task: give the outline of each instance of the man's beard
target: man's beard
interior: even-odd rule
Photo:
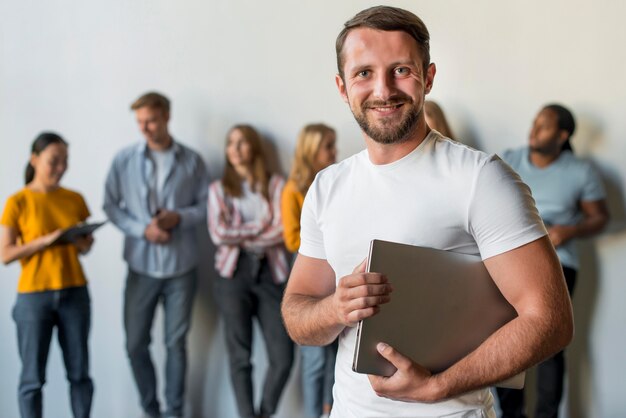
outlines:
[[[378,143],[385,144],[391,144],[402,143],[410,139],[411,135],[417,128],[419,121],[421,112],[414,107],[412,98],[403,95],[401,98],[397,98],[386,101],[378,101],[364,102],[361,107],[362,111],[359,113],[353,112],[354,117],[361,128],[371,139]],[[408,111],[403,115],[401,120],[396,123],[390,120],[383,119],[378,121],[379,126],[376,126],[367,119],[366,111],[371,108],[396,105],[407,102],[410,106]]]

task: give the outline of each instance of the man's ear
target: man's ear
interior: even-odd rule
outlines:
[[[568,140],[569,136],[569,134],[567,130],[561,129],[559,132],[559,145],[562,146]]]
[[[434,63],[430,63],[427,69],[425,76],[425,94],[429,94],[433,86],[436,72],[436,66]]]
[[[337,86],[339,93],[345,103],[348,103],[348,98],[346,90],[345,83],[341,75],[336,73],[335,78],[336,86]]]

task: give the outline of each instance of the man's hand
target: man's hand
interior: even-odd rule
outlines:
[[[377,348],[378,352],[387,360],[393,364],[397,370],[392,376],[384,377],[372,375],[368,375],[371,386],[378,396],[396,400],[415,402],[432,402],[440,400],[440,395],[438,395],[433,385],[434,380],[430,372],[418,364],[414,362],[397,351],[392,347],[384,343],[378,343]]]
[[[575,237],[575,226],[558,225],[553,225],[547,228],[550,240],[555,248],[563,244],[571,239]]]
[[[153,220],[156,220],[156,223],[159,228],[168,231],[172,229],[177,226],[180,222],[180,215],[176,212],[164,209],[159,209],[159,210]]]
[[[333,297],[333,304],[340,323],[351,327],[356,326],[359,321],[365,318],[373,316],[380,310],[379,305],[389,302],[392,288],[387,279],[384,275],[377,273],[365,273],[367,259],[354,269],[353,273],[340,279]]]
[[[147,226],[144,232],[144,235],[147,240],[153,243],[162,244],[168,242],[171,236],[169,232],[160,228],[157,224],[156,218],[153,218],[151,223]]]

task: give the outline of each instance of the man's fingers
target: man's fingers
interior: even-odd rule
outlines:
[[[374,315],[380,311],[380,308],[377,306],[369,306],[371,307],[351,311],[347,316],[347,323],[351,326],[355,326],[358,322],[362,320],[370,317]]]
[[[358,266],[357,265],[353,271],[353,274],[362,273],[364,273],[366,270],[367,263],[368,259],[366,257]]]
[[[388,283],[387,277],[379,273],[359,273],[354,275],[345,276],[341,278],[338,284],[339,287],[348,288],[354,288],[365,285],[374,284],[381,284]]]
[[[398,352],[398,351],[389,345],[383,342],[381,342],[376,345],[377,350],[381,355],[383,357],[395,366],[398,370],[405,370],[411,367],[413,363],[412,360]]]

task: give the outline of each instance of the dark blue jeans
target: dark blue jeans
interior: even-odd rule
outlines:
[[[70,400],[74,418],[87,418],[90,414],[93,391],[93,385],[89,373],[88,339],[91,319],[90,299],[87,286],[59,290],[18,294],[16,303],[13,309],[13,318],[17,327],[18,346],[22,365],[18,393],[19,408],[22,418],[42,418],[42,388],[46,380],[46,367],[53,330],[56,326],[58,339],[63,355],[66,371],[66,375],[70,385]]]
[[[280,311],[280,307],[285,285],[274,283],[267,260],[258,258],[254,255],[241,252],[233,279],[218,277],[215,283],[215,298],[223,319],[230,366],[230,374],[239,413],[242,418],[253,418],[257,416],[269,416],[274,413],[289,376],[294,356],[294,346],[284,327]],[[253,334],[253,320],[255,316],[259,323],[265,343],[269,364],[262,391],[260,407],[256,411],[253,403],[252,366],[251,361]]]
[[[563,391],[565,368],[565,358],[564,351],[561,351],[537,365],[537,402],[534,418],[557,418]],[[525,409],[524,389],[515,389],[497,388],[497,393],[502,412],[502,418],[526,418]],[[564,275],[570,296],[572,297],[575,286],[577,270],[567,267],[563,267]]]
[[[151,330],[157,305],[162,302],[164,314],[164,341],[167,351],[165,370],[165,397],[167,405],[164,417],[178,417],[183,415],[185,380],[187,364],[186,337],[190,327],[192,307],[196,283],[196,271],[193,270],[182,275],[170,278],[160,279],[129,271],[126,284],[124,306],[124,322],[126,334],[126,346],[135,382],[139,392],[141,405],[146,414],[152,417],[160,417],[160,407],[156,391],[157,384],[154,365],[150,355],[149,347],[151,343]]]

